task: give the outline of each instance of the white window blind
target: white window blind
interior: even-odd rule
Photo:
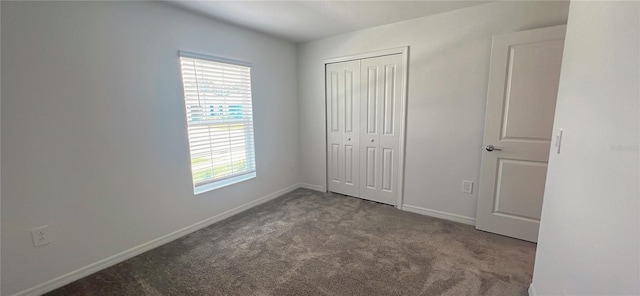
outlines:
[[[250,67],[247,66],[191,57],[181,53],[180,60],[187,117],[192,175],[195,193],[206,191],[254,177],[256,169],[253,126]]]

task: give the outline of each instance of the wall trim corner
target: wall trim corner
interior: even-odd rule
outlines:
[[[475,218],[460,215],[446,212],[414,206],[405,204],[404,203],[401,209],[405,211],[423,215],[452,221],[475,226],[476,220]]]
[[[533,283],[531,283],[528,289],[528,292],[529,296],[537,296],[537,294],[534,286]]]

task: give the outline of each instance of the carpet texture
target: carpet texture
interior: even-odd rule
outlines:
[[[465,225],[397,210],[393,207],[337,194],[321,193],[304,189],[299,189],[274,200],[249,210],[51,292],[47,295],[505,295],[527,295],[527,289],[532,277],[535,244],[475,230],[472,226]]]

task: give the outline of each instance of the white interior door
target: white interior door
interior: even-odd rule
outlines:
[[[491,65],[488,90],[484,136],[484,142],[478,198],[476,228],[487,231],[535,242],[537,241],[551,139],[566,26],[559,26],[514,33],[494,37],[491,56]]]
[[[360,112],[360,60],[350,61],[326,65],[326,96],[327,129],[328,185],[329,191],[358,197],[360,192],[359,161],[359,148]]]
[[[360,110],[361,114],[360,149],[361,158],[360,163],[360,197],[366,199],[378,202],[395,205],[397,201],[400,138],[402,114],[401,109],[402,82],[404,73],[402,63],[402,58],[400,54],[365,59],[361,60],[361,95]]]

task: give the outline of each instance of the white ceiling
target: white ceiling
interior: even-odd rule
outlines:
[[[338,34],[401,21],[444,12],[485,3],[490,1],[459,1],[455,0],[443,1],[309,1],[192,1],[165,0],[170,4],[203,14],[211,17],[298,43],[322,38]]]

